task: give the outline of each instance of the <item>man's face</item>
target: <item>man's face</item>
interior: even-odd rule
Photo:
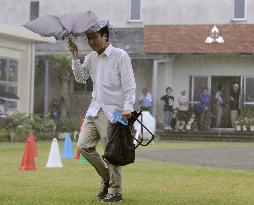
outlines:
[[[167,89],[166,91],[167,95],[171,95],[172,93],[170,89]]]
[[[238,87],[234,85],[233,86],[233,92],[237,93],[236,92],[238,91]]]
[[[97,52],[105,48],[106,43],[107,45],[106,36],[101,36],[101,34],[97,32],[92,32],[94,33],[87,33],[86,35],[88,42],[89,46],[95,51],[97,51]]]
[[[143,92],[144,95],[147,95],[148,91],[149,90],[144,89]]]

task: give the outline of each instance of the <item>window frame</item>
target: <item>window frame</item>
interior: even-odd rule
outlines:
[[[248,76],[242,76],[243,82],[243,89],[244,87],[243,91],[243,95],[242,99],[243,97],[242,103],[244,108],[246,105],[252,105],[252,106],[254,105],[254,101],[248,101],[247,103],[246,99],[247,85],[247,79],[254,79],[254,76],[250,75]]]
[[[142,22],[142,0],[140,0],[140,19],[131,19],[131,1],[133,0],[129,0],[129,16],[128,21],[131,22]]]
[[[40,11],[40,1],[33,0],[31,1],[30,2],[30,20],[33,20],[39,17]],[[32,11],[31,13],[32,9],[32,5],[33,3],[37,3],[38,5],[38,16],[35,18],[31,18],[32,16]]]
[[[247,19],[247,2],[248,1],[244,0],[244,5],[245,3],[244,8],[244,18],[235,18],[235,0],[231,0],[233,1],[233,10],[232,14],[233,12],[232,17],[232,21],[246,21]]]
[[[18,59],[8,57],[0,56],[0,59],[2,59],[6,60],[6,66],[8,66],[10,62],[11,61],[15,61],[16,63],[16,81],[9,81],[9,76],[7,80],[0,80],[0,85],[2,86],[6,86],[7,88],[7,92],[9,92],[8,89],[8,87],[15,87],[17,91],[16,91],[17,93],[16,94],[18,95],[18,82],[19,78],[18,74],[19,70],[19,63]],[[18,102],[10,100],[6,100],[7,104],[10,103],[16,105],[13,107],[9,107],[9,110],[12,111],[17,110],[18,106]],[[7,74],[9,75],[9,73]]]

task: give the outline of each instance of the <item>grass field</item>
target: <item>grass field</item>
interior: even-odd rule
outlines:
[[[178,165],[169,163],[139,159],[134,164],[123,167],[123,186],[124,190],[123,195],[124,199],[120,204],[128,204],[157,205],[161,204],[170,205],[254,205],[254,172],[250,171],[246,171],[214,168],[208,168]],[[45,168],[47,161],[51,142],[37,142],[38,157],[36,159],[37,170],[25,172],[18,169],[22,156],[24,147],[24,143],[0,143],[0,204],[25,204],[23,205],[37,204],[41,205],[56,204],[63,205],[68,204],[72,205],[97,204],[102,204],[95,197],[100,180],[92,167],[88,164],[79,164],[74,160],[63,159],[64,168],[60,169],[53,169]],[[204,147],[235,146],[245,146],[245,143],[205,142],[160,142],[143,149],[168,149]],[[64,143],[60,142],[60,150]],[[251,142],[247,146],[254,146]]]

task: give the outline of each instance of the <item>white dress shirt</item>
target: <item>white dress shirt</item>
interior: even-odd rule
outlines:
[[[80,60],[72,60],[72,67],[73,73],[77,82],[81,83],[85,83],[87,79],[91,76],[93,83],[92,101],[86,113],[86,117],[96,117],[99,110],[102,109],[107,116],[110,121],[113,121],[112,114],[114,111],[118,111],[127,110],[133,111],[133,106],[135,102],[135,93],[136,85],[130,58],[128,54],[122,49],[116,48],[109,44],[103,53],[99,55],[97,52],[93,51],[86,56],[83,64],[81,66]]]

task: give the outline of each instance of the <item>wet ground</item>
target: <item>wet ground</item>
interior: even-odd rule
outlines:
[[[202,148],[180,149],[175,149],[158,151],[146,151],[137,153],[136,156],[142,158],[162,161],[180,164],[189,165],[193,165],[209,167],[229,168],[236,169],[250,170],[254,170],[254,147],[225,147],[223,148]]]

